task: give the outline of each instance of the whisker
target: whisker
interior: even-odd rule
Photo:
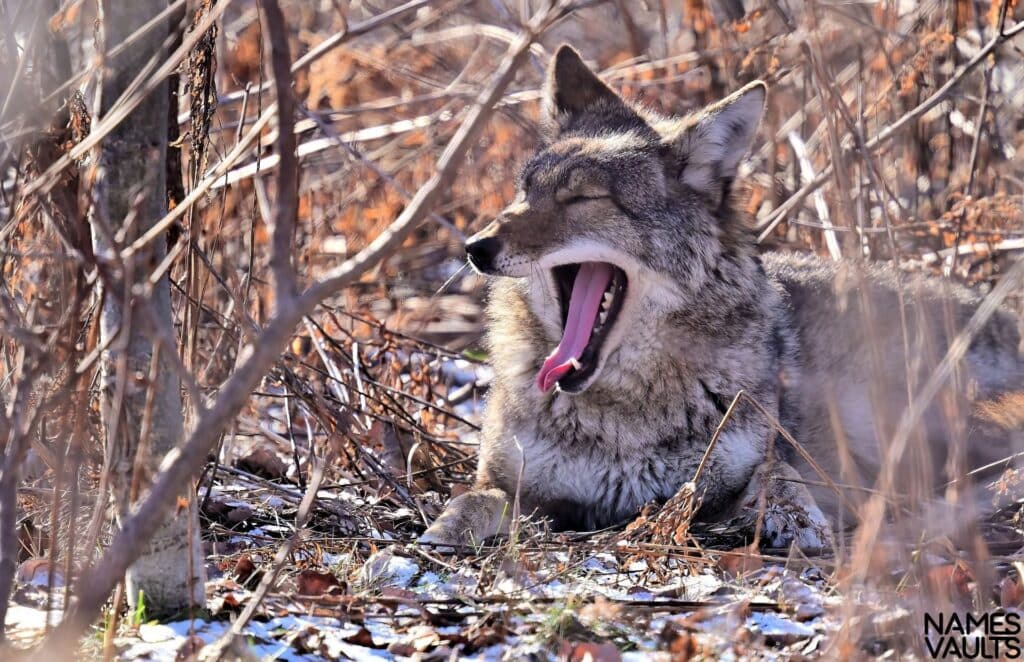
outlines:
[[[464,264],[461,265],[439,288],[431,297],[433,299],[443,293],[466,268],[470,266],[467,258]]]

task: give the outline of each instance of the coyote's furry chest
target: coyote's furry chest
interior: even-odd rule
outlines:
[[[665,501],[677,492],[682,483],[695,477],[696,469],[707,448],[707,432],[722,416],[719,406],[699,384],[678,383],[672,394],[651,395],[627,402],[602,403],[600,397],[588,402],[562,397],[539,408],[537,416],[510,417],[502,433],[513,436],[522,448],[523,478],[519,486],[524,508],[547,514],[557,529],[591,530],[619,523],[635,515],[647,503]],[[711,462],[718,484],[709,492],[706,508],[720,508],[722,499],[741,490],[747,477],[763,456],[763,445],[755,441],[760,435],[732,432],[723,436]],[[519,476],[501,475],[506,472],[495,470],[494,481],[514,492]],[[729,455],[728,472],[722,473],[722,454]]]

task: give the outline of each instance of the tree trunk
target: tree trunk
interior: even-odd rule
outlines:
[[[163,241],[151,242],[149,251],[105,283],[101,321],[101,345],[111,342],[103,360],[102,411],[111,481],[119,522],[143,499],[163,457],[182,443],[184,428],[180,382],[170,360],[178,348],[156,347],[154,323],[168,331],[163,337],[172,337],[173,322],[168,275],[159,279],[147,300],[140,300],[132,291],[132,285],[143,285],[167,252]],[[114,258],[109,232],[124,232],[123,243],[130,243],[166,213],[166,166],[168,113],[177,113],[170,106],[166,83],[152,92],[102,143],[98,157],[98,175],[92,188],[91,228],[95,251],[101,261]],[[178,611],[192,604],[204,604],[204,574],[193,485],[182,484],[178,496],[179,505],[149,543],[143,556],[127,571],[126,585],[129,604],[134,607],[142,593],[148,614]],[[104,116],[152,57],[166,57],[164,45],[168,29],[152,29],[122,54],[106,62],[101,103]],[[128,2],[104,1],[104,41],[109,52],[167,6],[167,0],[135,0]]]

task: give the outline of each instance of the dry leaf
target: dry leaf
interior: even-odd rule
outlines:
[[[613,644],[607,643],[582,642],[578,643],[563,641],[558,659],[567,662],[620,662],[622,658],[620,652]]]
[[[719,559],[718,566],[725,574],[731,577],[739,577],[761,569],[764,565],[762,556],[755,545],[744,546],[723,554]]]
[[[343,586],[336,576],[328,572],[321,572],[307,569],[300,572],[297,577],[297,591],[300,595],[313,596],[317,596],[327,594],[333,589]]]

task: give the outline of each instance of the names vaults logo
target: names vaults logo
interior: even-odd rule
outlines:
[[[993,612],[976,615],[969,613],[947,612],[949,613],[924,614],[924,633],[927,650],[932,659],[1021,659],[1024,655],[1024,644],[1021,639],[1022,627],[1021,614],[1016,612]]]

